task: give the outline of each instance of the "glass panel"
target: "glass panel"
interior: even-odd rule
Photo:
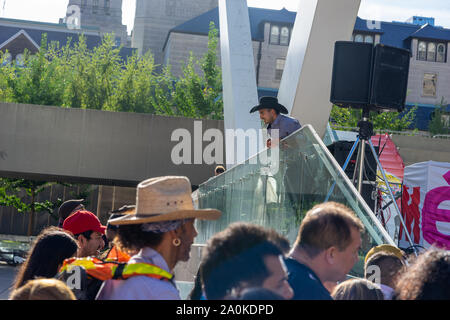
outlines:
[[[426,56],[427,46],[425,42],[419,42],[418,49],[418,55],[417,59],[420,60],[426,60]]]
[[[289,43],[289,28],[287,27],[283,27],[281,30],[280,44],[283,45],[288,45]]]
[[[246,221],[274,229],[288,238],[292,244],[296,238],[300,224],[307,211],[315,205],[324,201],[331,188],[335,184],[334,190],[328,200],[343,203],[353,209],[365,226],[366,230],[363,236],[363,243],[360,255],[360,259],[352,271],[352,275],[363,276],[363,260],[369,249],[376,245],[384,243],[395,244],[342,170],[339,165],[310,125],[305,125],[290,136],[282,140],[280,149],[264,150],[259,154],[243,163],[232,168],[200,185],[197,192],[199,208],[217,208],[223,212],[222,217],[216,221],[208,221],[196,220],[198,233],[196,240],[198,244],[204,243],[216,233],[224,229],[232,222]],[[264,154],[270,159],[271,152],[279,151],[279,158],[271,160],[265,166]]]
[[[353,41],[358,42],[363,42],[364,38],[363,35],[359,34],[358,34],[356,35],[355,36],[355,40]]]
[[[435,61],[436,59],[436,45],[434,43],[430,43],[428,44],[427,59],[429,61]]]
[[[445,58],[446,54],[445,45],[443,44],[439,44],[437,48],[437,62],[445,62]]]
[[[277,26],[273,26],[271,27],[270,42],[272,44],[279,44],[279,36],[280,32],[279,31],[279,27]]]

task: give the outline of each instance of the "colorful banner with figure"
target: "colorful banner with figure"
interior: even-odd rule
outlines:
[[[402,205],[402,214],[406,225],[407,231],[410,235],[414,243],[421,245],[426,248],[432,245],[443,249],[450,250],[450,163],[428,161],[405,167],[403,184]],[[403,228],[400,228],[399,239],[400,239],[399,246],[404,248],[409,246]]]

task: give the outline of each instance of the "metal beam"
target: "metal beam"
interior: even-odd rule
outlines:
[[[350,40],[353,30],[360,4],[360,0],[300,0],[283,74],[278,95],[279,101],[290,111],[290,115],[299,120],[301,124],[311,124],[321,138],[324,135],[332,105],[329,100],[330,96],[332,69],[335,42],[341,40]]]
[[[208,165],[203,161],[195,162],[194,156],[195,144],[203,151],[203,145],[210,144],[202,140],[203,132],[209,129],[216,129],[223,133],[223,122],[218,120],[198,120],[179,117],[170,117],[145,114],[116,112],[6,103],[0,103],[0,177],[24,178],[40,180],[134,187],[141,181],[151,177],[167,175],[187,175],[193,185],[198,185],[214,175],[215,164]],[[174,164],[171,152],[180,141],[172,141],[172,133],[179,128],[190,134],[190,163]]]
[[[252,107],[258,104],[258,99],[254,61],[253,48],[250,31],[249,15],[246,0],[219,0],[220,34],[220,38],[222,69],[224,110],[224,124],[225,130],[232,129],[230,130],[242,129],[245,131],[249,129],[261,129],[261,122],[257,113],[251,114],[249,112]],[[254,154],[249,154],[249,148],[245,148],[245,139],[238,139],[234,136],[225,135],[225,143],[227,168],[231,168],[234,164],[244,161]],[[261,136],[258,136],[259,150],[261,150],[263,145]],[[246,150],[245,154],[239,153],[238,155],[239,146]]]

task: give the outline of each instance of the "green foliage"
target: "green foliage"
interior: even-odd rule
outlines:
[[[47,188],[55,184],[53,183],[38,181],[33,181],[22,179],[18,179],[0,178],[0,206],[10,206],[16,208],[19,213],[34,212],[40,212],[45,211],[52,215],[54,209],[60,205],[62,201],[58,198],[56,202],[51,202],[47,200],[40,202],[35,200],[39,194]],[[27,196],[31,197],[31,201],[27,200]]]
[[[218,31],[211,22],[208,40],[208,51],[199,61],[192,54],[183,69],[183,75],[177,78],[172,75],[170,65],[164,66],[159,74],[155,73],[156,66],[151,52],[141,57],[135,54],[124,61],[119,54],[121,49],[115,46],[113,34],[104,36],[100,45],[92,50],[88,50],[85,36],[80,36],[78,42],[72,43],[72,39],[68,39],[66,45],[60,48],[58,43],[48,43],[47,36],[43,35],[39,52],[35,55],[25,52],[23,65],[19,66],[14,62],[6,63],[6,53],[0,52],[0,101],[88,109],[127,112],[149,113],[172,116],[180,116],[196,118],[223,119],[223,111],[221,71],[217,64]],[[12,206],[19,212],[38,212],[45,211],[50,214],[61,203],[60,199],[53,203],[49,201],[39,202],[35,200],[38,194],[54,183],[32,181],[21,179],[0,179],[0,206]],[[92,189],[82,187],[74,198],[87,198]],[[32,225],[32,215],[30,215],[30,225]]]
[[[345,127],[350,127],[352,128],[357,127],[357,123],[361,118],[361,110],[349,108],[341,108],[334,105],[333,105],[332,109],[330,113],[330,118],[332,122],[338,126]]]
[[[116,47],[113,35],[104,36],[100,45],[92,50],[87,49],[86,38],[82,35],[75,44],[71,39],[61,49],[57,43],[48,44],[46,35],[43,36],[38,54],[32,55],[26,52],[23,66],[19,66],[14,63],[6,63],[0,70],[0,101],[100,110],[145,113],[196,118],[223,119],[223,112],[221,72],[217,64],[218,31],[211,22],[209,35],[208,50],[200,60],[191,55],[183,69],[183,73],[179,78],[172,75],[170,65],[164,66],[161,73],[157,74],[153,57],[150,52],[142,57],[135,54],[124,61],[120,56],[120,47]],[[6,59],[2,53],[0,63]]]
[[[450,134],[450,129],[449,124],[444,122],[443,115],[449,114],[446,111],[446,104],[447,104],[444,100],[444,98],[442,98],[440,104],[436,106],[436,108],[429,123],[429,129],[430,133],[434,135],[441,134]]]
[[[415,106],[407,111],[402,113],[396,112],[370,112],[370,119],[374,126],[374,130],[381,130],[402,131],[407,130],[414,121],[416,116],[417,106]],[[341,108],[334,105],[330,114],[330,119],[336,126],[343,127],[355,128],[362,116],[362,109]]]

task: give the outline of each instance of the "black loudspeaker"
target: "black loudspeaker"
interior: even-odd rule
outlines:
[[[337,141],[327,147],[342,168],[347,158],[354,143],[353,141]],[[365,152],[365,163],[364,167],[366,175],[363,175],[364,179],[374,182],[376,178],[377,163],[368,145],[366,145]],[[357,148],[351,158],[346,168],[345,172],[350,179],[352,180],[357,158],[358,150]],[[379,147],[375,146],[376,153],[378,153]]]
[[[373,45],[368,43],[360,43],[344,41],[337,41],[335,44],[334,58],[331,87],[331,96],[330,101],[337,105],[348,105],[358,107],[369,104],[370,100],[370,96],[372,63]]]
[[[379,44],[374,47],[372,44],[347,41],[336,41],[335,46],[330,101],[340,107],[349,107],[360,108],[367,107],[372,110],[394,109],[396,111],[402,111],[405,105],[410,59],[410,51],[408,50],[387,46]]]
[[[375,188],[372,184],[368,184],[364,183],[362,186],[362,188],[361,195],[371,210],[374,210],[375,203],[375,199],[372,198],[372,194],[375,189]]]
[[[410,59],[410,53],[408,50],[381,45],[377,45],[375,48],[373,57],[374,59],[372,80],[371,97],[370,104],[380,108],[397,109],[400,113],[404,108],[406,97]]]

